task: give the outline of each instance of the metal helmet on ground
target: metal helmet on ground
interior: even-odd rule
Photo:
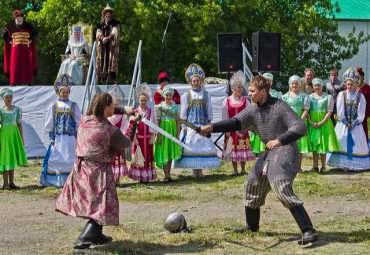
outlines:
[[[181,213],[177,211],[172,211],[166,218],[164,224],[164,228],[170,232],[174,233],[181,232],[188,232],[187,225],[185,218]]]

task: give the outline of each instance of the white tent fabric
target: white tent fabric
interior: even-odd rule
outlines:
[[[23,114],[22,123],[24,135],[26,154],[28,158],[41,157],[45,156],[49,142],[48,135],[44,128],[44,119],[49,106],[57,100],[58,96],[55,94],[53,86],[17,86],[11,88],[14,92],[13,97],[13,104],[22,108]],[[205,87],[212,97],[213,115],[213,122],[221,120],[221,108],[223,100],[227,97],[227,84],[206,84]],[[81,109],[82,103],[85,86],[73,86],[71,90],[70,99],[78,104]],[[189,84],[170,84],[169,86],[177,90],[181,95],[191,89]],[[130,85],[118,85],[125,98],[123,105],[126,105],[129,95],[130,89]],[[109,85],[98,86],[98,92],[110,90],[111,86]],[[148,104],[153,110],[154,102],[153,97]],[[154,93],[159,87],[159,85],[151,85]],[[223,139],[220,139],[217,144],[222,148],[223,143]],[[216,140],[220,134],[212,134],[213,140]],[[3,102],[1,97],[0,103],[2,106]],[[0,91],[6,87],[0,87]]]

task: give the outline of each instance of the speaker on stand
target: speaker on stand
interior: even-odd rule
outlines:
[[[265,72],[280,72],[281,50],[281,33],[269,32],[263,32],[259,31],[252,34],[252,72],[258,72],[262,71]]]

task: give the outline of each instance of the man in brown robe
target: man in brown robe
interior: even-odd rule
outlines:
[[[107,5],[102,11],[102,16],[100,21],[97,25],[96,42],[97,43],[96,50],[96,72],[97,84],[115,84],[117,80],[118,74],[118,60],[119,50],[120,28],[120,22],[113,18],[113,10]]]

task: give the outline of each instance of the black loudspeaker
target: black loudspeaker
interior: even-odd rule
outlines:
[[[218,50],[218,69],[219,73],[223,73],[236,72],[239,70],[243,70],[243,62],[242,57],[243,59],[242,37],[241,33],[228,33],[226,34],[218,34],[217,40]]]
[[[281,33],[267,32],[263,32],[259,31],[252,34],[252,71],[254,72],[265,71],[276,72],[280,71],[281,49]]]

